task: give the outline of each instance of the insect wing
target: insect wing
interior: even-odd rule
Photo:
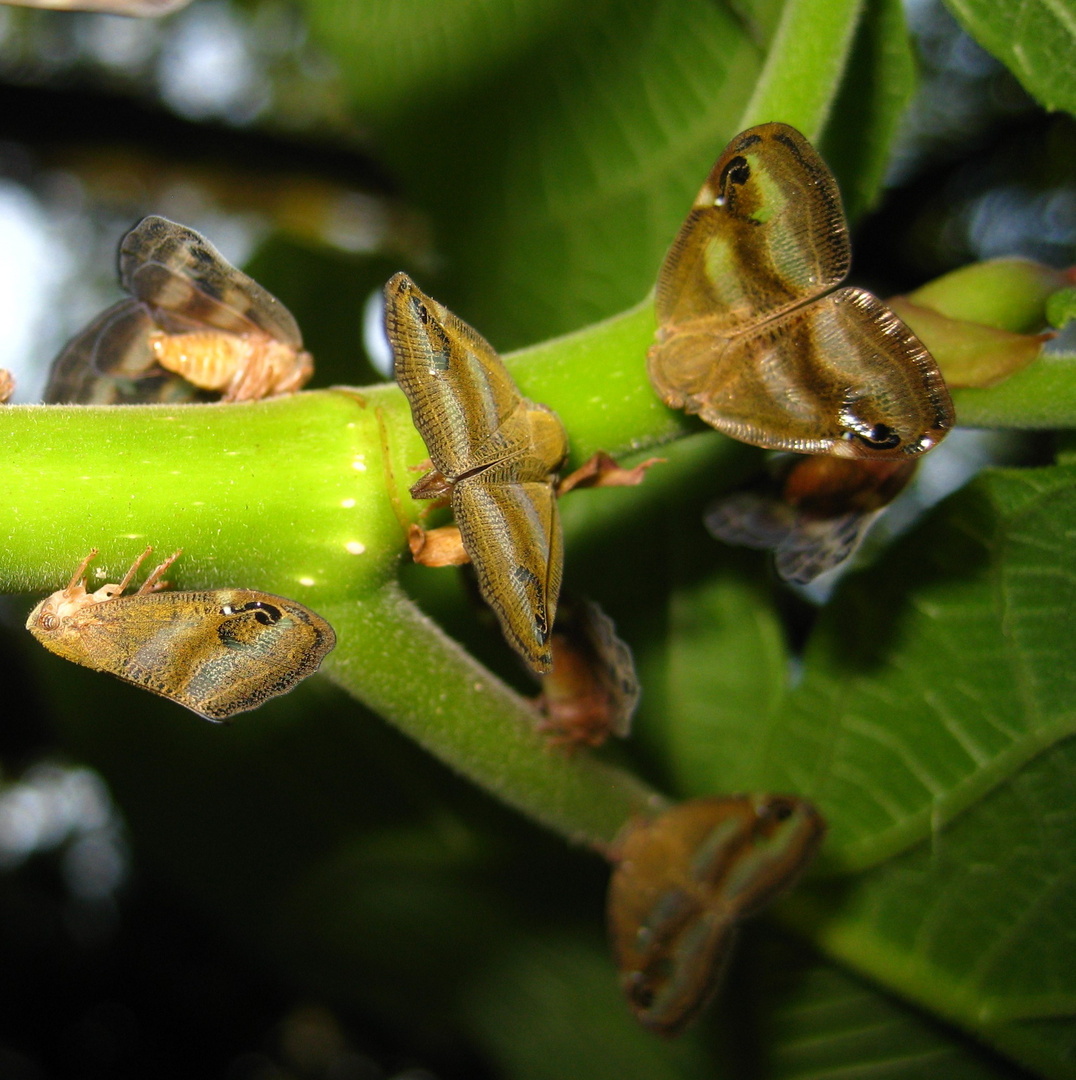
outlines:
[[[658,337],[648,356],[648,372],[656,392],[670,407],[683,408],[733,437],[762,447],[841,456],[887,458],[920,454],[934,447],[954,424],[953,406],[935,361],[905,325],[869,292],[851,288],[823,295],[846,276],[851,256],[837,185],[823,162],[804,137],[787,125],[771,124],[750,129],[733,140],[713,169],[662,268],[656,294]]]
[[[550,639],[553,661],[553,670],[541,679],[542,693],[537,704],[546,715],[539,727],[550,736],[550,743],[574,749],[579,746],[600,747],[611,733],[626,738],[639,699],[640,688],[630,647],[617,635],[613,622],[596,603],[583,599],[561,603],[558,608],[558,621]]]
[[[696,1016],[716,987],[739,920],[754,913],[790,886],[815,855],[826,830],[822,818],[808,801],[790,796],[757,795],[694,799],[676,806],[652,820],[630,823],[622,837],[608,895],[608,919],[611,939],[627,1000],[642,1023],[664,1035],[676,1035]]]
[[[255,708],[270,698],[289,692],[299,681],[314,673],[327,653],[335,646],[335,633],[325,620],[298,602],[272,595],[242,590],[218,590],[210,593],[178,594],[204,598],[214,605],[215,634],[203,634],[204,641],[192,639],[190,653],[198,655],[176,700],[210,719],[223,720],[237,713]]]
[[[750,129],[735,138],[723,152],[702,188],[660,271],[655,300],[659,327],[671,332],[695,319],[707,318],[715,332],[728,333],[776,314],[822,293],[845,278],[850,266],[850,247],[839,191],[830,171],[808,141],[789,125],[773,123]]]
[[[713,536],[728,543],[774,551],[777,571],[784,580],[804,585],[850,558],[877,517],[904,488],[917,469],[917,459],[883,461],[826,457],[800,457],[785,461],[776,476],[755,489],[735,492],[716,501],[706,510],[705,524]]]
[[[325,655],[335,646],[335,633],[324,619],[295,601],[249,590],[224,589],[200,592],[151,592],[117,597],[84,607],[64,619],[58,631],[43,630],[37,618],[44,602],[32,612],[26,626],[46,648],[70,661],[114,676],[174,701],[211,720],[224,720],[291,689],[297,682],[316,671]]]
[[[302,349],[301,333],[293,316],[271,293],[225,260],[212,244],[194,230],[159,216],[145,218],[123,238],[120,249],[119,264],[122,284],[133,296],[149,305],[159,328],[170,333],[182,333],[207,326],[239,335],[260,331],[298,351]]]
[[[854,509],[837,516],[817,518],[802,513],[777,498],[756,492],[739,492],[719,500],[707,511],[705,522],[709,533],[726,543],[774,552],[776,569],[782,580],[803,585],[846,561],[855,551],[879,512]]]
[[[775,568],[782,579],[794,584],[806,585],[824,573],[842,564],[854,554],[881,511],[854,511],[829,519],[820,520],[803,517],[799,520],[797,529],[775,550]]]
[[[481,595],[498,616],[505,637],[537,673],[548,672],[553,664],[549,640],[555,616],[563,569],[563,544],[561,524],[555,495],[551,483],[486,483],[476,478],[457,482],[453,489],[453,510],[467,550],[474,565]]]
[[[631,649],[617,634],[614,623],[596,603],[585,599],[579,606],[580,627],[593,657],[598,677],[609,693],[611,705],[611,732],[625,738],[630,730],[631,721],[637,707],[641,691]]]
[[[924,453],[939,442],[953,424],[952,406],[945,384],[930,354],[905,325],[871,293],[847,287],[732,338],[714,338],[703,346],[708,350],[706,371],[686,401],[686,408],[729,436],[766,448],[856,458],[899,458]],[[666,346],[677,349],[675,338]]]
[[[717,539],[729,544],[760,550],[777,551],[797,529],[797,511],[775,495],[756,491],[738,491],[720,498],[708,507],[704,519],[707,530]]]
[[[406,275],[398,272],[386,286],[386,330],[393,347],[396,380],[408,398],[415,423],[439,472],[453,480],[469,471],[503,461],[523,452],[527,446],[526,424],[518,415],[524,406],[522,398],[499,357],[485,339],[438,302],[422,293]]]
[[[126,299],[107,309],[67,343],[52,363],[44,397],[45,403],[124,404],[189,400],[195,396],[194,388],[180,377],[162,372],[147,341],[148,335],[157,328],[145,305],[135,299]]]

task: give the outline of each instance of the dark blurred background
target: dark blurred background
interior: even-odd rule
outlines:
[[[334,62],[311,42],[300,11],[279,0],[241,4],[206,0],[162,21],[0,8],[0,363],[18,378],[17,403],[39,400],[51,357],[74,331],[119,295],[114,254],[120,235],[145,213],[160,213],[192,225],[285,301],[297,317],[318,363],[314,386],[382,379],[376,296],[381,283],[401,266],[435,284],[443,272],[435,231],[348,109]],[[221,1077],[230,1080],[417,1080],[500,1076],[479,1038],[448,1034],[437,1017],[453,990],[432,990],[405,1021],[417,968],[392,985],[392,940],[372,943],[371,987],[338,994],[304,972],[285,942],[272,958],[248,939],[224,931],[201,893],[186,894],[148,852],[102,775],[80,758],[79,724],[111,724],[111,738],[137,740],[138,724],[200,724],[171,708],[77,671],[62,688],[21,629],[31,598],[0,601],[4,702],[0,727],[0,1078]],[[1038,110],[1006,71],[977,47],[934,0],[911,0],[906,7],[922,64],[922,87],[906,119],[880,205],[856,224],[856,278],[885,296],[972,260],[1016,253],[1063,265],[1076,242],[1076,123]],[[289,767],[301,768],[303,739],[328,739],[340,745],[340,775],[319,778],[328,818],[335,799],[355,798],[370,808],[372,847],[381,829],[442,822],[448,853],[405,852],[393,866],[400,891],[368,900],[406,938],[407,881],[444,891],[445,926],[474,921],[444,963],[462,965],[481,957],[487,889],[506,891],[521,922],[541,934],[541,912],[555,906],[560,929],[599,926],[603,867],[582,853],[565,858],[561,845],[475,791],[326,686],[295,695],[307,727],[287,739]],[[219,782],[247,785],[255,817],[285,774],[246,775],[239,743]],[[214,823],[177,804],[175,829],[191,818],[191,846],[211,847]],[[283,846],[327,844],[320,832],[275,820]],[[146,760],[127,784],[152,783],[153,760]],[[81,703],[73,716],[56,717],[61,694]],[[208,728],[182,737],[198,747],[220,732]],[[271,732],[282,732],[282,711],[263,721]],[[355,866],[385,867],[367,851]]]

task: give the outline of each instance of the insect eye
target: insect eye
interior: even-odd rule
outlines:
[[[40,625],[44,630],[51,631],[56,629],[59,625],[59,618],[50,612],[41,616],[39,621]]]

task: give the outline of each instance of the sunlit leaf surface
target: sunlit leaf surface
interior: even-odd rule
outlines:
[[[1068,659],[1076,632],[1076,560],[1069,537],[1076,526],[1076,469],[1058,468],[989,473],[925,521],[876,567],[851,579],[822,616],[804,652],[802,683],[790,686],[772,611],[752,600],[752,589],[719,572],[701,587],[674,594],[668,684],[671,760],[687,791],[788,790],[808,794],[823,808],[832,826],[827,856],[837,865],[868,866],[927,836],[1016,772],[1041,750],[1076,730],[1076,673]]]
[[[982,46],[1005,64],[1037,100],[1048,109],[1063,109],[1076,114],[1076,78],[1071,60],[1076,44],[1076,9],[1070,0],[946,0],[947,5],[967,30]]]
[[[823,947],[913,999],[958,1022],[1033,1067],[1044,1067],[1049,1075],[1071,1075],[1071,1052],[1076,1043],[1076,980],[1070,912],[1076,899],[1076,809],[1072,797],[1072,778],[1076,763],[1076,743],[1069,740],[1044,753],[946,828],[907,853],[854,880],[808,888],[788,905],[792,920],[801,926],[810,925]],[[1052,1027],[1053,1038],[1040,1043],[1037,1032]]]

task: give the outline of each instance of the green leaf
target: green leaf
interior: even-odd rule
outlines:
[[[338,43],[348,59],[342,73],[358,115],[393,115],[421,98],[451,93],[482,79],[551,34],[566,31],[576,13],[574,5],[564,0],[455,0],[448,4],[433,0],[318,0],[305,4],[312,31]]]
[[[672,1042],[660,1041],[630,1021],[626,1005],[615,992],[604,951],[594,938],[565,928],[512,935],[467,994],[465,1009],[478,1038],[512,1080],[558,1080],[565,1075],[651,1080],[753,1076],[770,1080],[863,1080],[883,1076],[891,1080],[919,1080],[927,1076],[959,1080],[996,1080],[1023,1075],[1019,1070],[954,1035],[952,1030],[777,934],[753,925],[741,938],[722,990],[695,1030]]]
[[[768,1005],[757,1009],[755,1020],[760,1066],[757,1073],[771,1080],[863,1080],[883,1076],[890,1080],[920,1080],[924,1077],[944,1077],[948,1080],[987,1080],[1024,1074],[966,1041],[954,1039],[952,1030],[835,966],[781,936],[754,932],[744,942],[745,949],[732,973],[734,978],[742,971],[753,1001]],[[732,997],[735,991],[731,984],[725,996]]]
[[[852,221],[871,208],[879,195],[889,161],[891,146],[917,85],[916,64],[900,0],[870,0],[859,25],[845,75],[818,149],[839,180],[846,212]]]
[[[1057,328],[1062,328],[1069,322],[1076,318],[1076,288],[1064,288],[1055,293],[1048,299],[1046,308],[1047,318],[1051,325]]]
[[[826,854],[832,866],[869,867],[921,840],[1006,780],[1043,749],[1076,730],[1076,672],[1068,659],[1076,631],[1076,556],[1070,538],[1076,526],[1076,469],[1052,468],[990,472],[946,503],[870,570],[853,576],[824,611],[804,651],[802,683],[789,686],[774,617],[728,564],[700,585],[691,579],[673,595],[664,723],[666,760],[684,793],[761,789],[804,793],[816,799],[831,825]]]
[[[947,5],[966,30],[980,45],[1008,67],[1031,95],[1049,110],[1064,109],[1076,115],[1076,73],[1073,68],[1072,58],[1076,45],[1076,7],[1071,0],[946,0]]]
[[[465,1003],[470,1027],[506,1076],[516,1080],[562,1080],[566,1077],[586,1077],[590,1080],[683,1080],[692,1076],[723,1080],[734,1076],[716,1055],[708,1054],[698,1034],[673,1042],[659,1040],[634,1020],[618,988],[608,951],[598,935],[559,929],[551,933],[518,933],[508,940],[469,993]]]
[[[1076,896],[1076,804],[1072,797],[1072,779],[1076,764],[1076,742],[1069,740],[1044,753],[954,822],[899,858],[855,879],[803,888],[781,908],[789,923],[812,936],[827,952],[972,1032],[1048,1076],[1076,1076],[1073,1053],[1076,1048],[1076,935],[1070,915]],[[1039,1038],[1045,1028],[1052,1028],[1052,1038]]]
[[[442,284],[420,282],[502,348],[515,347],[601,319],[638,302],[651,288],[661,261],[707,171],[729,138],[750,122],[781,118],[813,134],[821,131],[842,76],[859,15],[861,0],[795,0],[784,5],[769,47],[758,38],[758,28],[720,3],[699,4],[690,0],[606,0],[603,4],[570,7],[571,21],[557,25],[549,0],[545,37],[537,33],[507,49],[495,44],[497,59],[466,80],[450,78],[420,99],[404,88],[391,120],[378,126],[378,140],[412,195],[425,204],[440,230],[439,243],[451,271]],[[336,55],[355,88],[355,106],[362,111],[366,83],[370,39],[358,5],[354,16],[331,20],[339,5],[331,0],[308,0],[325,47]],[[400,36],[440,33],[441,19],[453,25],[450,53],[473,55],[486,46],[479,22],[438,14],[432,23],[397,27]],[[475,35],[465,50],[456,33]],[[389,51],[405,51],[418,45],[395,43]]]

